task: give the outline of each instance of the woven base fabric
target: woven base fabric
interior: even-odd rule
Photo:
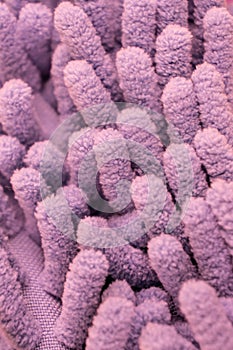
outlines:
[[[39,276],[43,268],[43,254],[41,248],[35,244],[25,232],[22,232],[9,242],[11,252],[17,260],[23,272],[25,272],[27,276],[26,282],[23,288],[24,297],[29,310],[31,311],[35,318],[39,320],[43,331],[43,335],[40,343],[34,350],[67,350],[68,348],[57,341],[53,333],[53,326],[61,311],[61,302],[44,291],[39,282]],[[0,350],[9,350],[5,347],[3,347],[0,341]]]

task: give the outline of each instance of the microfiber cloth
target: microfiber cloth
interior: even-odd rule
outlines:
[[[0,350],[223,350],[233,350],[233,55],[233,22],[231,1],[213,0],[77,0],[70,1],[44,0],[39,2],[3,0],[0,4]]]

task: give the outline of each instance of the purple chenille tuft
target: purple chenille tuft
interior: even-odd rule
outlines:
[[[192,69],[191,66],[191,57],[192,36],[189,30],[186,28],[176,24],[169,24],[161,33],[157,38],[156,43],[156,53],[155,55],[156,69],[158,76],[158,81],[159,85],[163,88],[169,81],[173,77],[182,76],[186,78],[190,78]]]
[[[97,36],[96,31],[87,15],[80,6],[76,6],[71,3],[67,1],[64,1],[56,8],[54,21],[55,27],[59,33],[62,42],[67,46],[71,56],[73,60],[82,59],[87,60],[91,63],[95,64],[100,63],[103,58],[105,54],[99,37]]]
[[[66,186],[59,190],[61,193],[63,190],[63,194],[73,214],[77,215],[77,221],[85,217],[90,215],[90,211],[88,206],[86,202],[86,198],[84,192],[79,188],[73,184],[69,184],[71,185]]]
[[[39,140],[41,136],[40,130],[33,116],[33,111],[32,106],[33,100],[31,87],[23,81],[18,79],[13,79],[6,82],[0,90],[0,121],[2,125],[3,130],[10,136],[17,137],[21,143],[26,145],[30,145]]]
[[[22,6],[24,3],[24,1],[20,0],[5,0],[4,2],[7,6],[11,13],[14,14],[15,17],[18,17],[18,15]]]
[[[203,24],[203,20],[208,10],[213,7],[221,7],[225,6],[226,1],[224,0],[189,0],[189,2],[193,2],[193,11],[192,15],[193,19],[192,21],[194,21],[192,28],[192,33],[194,37],[193,40],[193,46],[192,50],[193,62],[196,65],[202,63],[203,59],[204,52],[204,48],[203,31],[204,33]]]
[[[197,154],[200,159],[202,164],[204,165],[211,180],[215,178],[220,178],[229,181],[233,181],[233,149],[227,141],[226,137],[220,133],[217,129],[209,127],[199,131],[196,135],[194,141],[194,146]]]
[[[85,12],[87,14],[96,30],[97,34],[100,36],[103,47],[108,51],[114,49],[115,43],[115,38],[117,29],[117,22],[119,19],[115,11],[119,11],[118,6],[121,6],[121,2],[124,0],[109,2],[105,0],[93,0],[89,1],[83,0],[73,0],[74,4],[80,6]]]
[[[29,3],[22,7],[20,12],[19,17],[17,24],[17,29],[16,36],[19,41],[23,44],[24,49],[27,53],[31,60],[40,71],[44,75],[48,74],[50,69],[50,62],[51,56],[50,43],[52,32],[52,12],[45,5],[38,3]]]
[[[196,269],[192,264],[188,255],[183,250],[182,246],[176,238],[169,235],[163,234],[153,239],[152,238],[148,245],[148,253],[150,261],[150,264],[157,274],[159,279],[168,293],[172,296],[175,302],[177,302],[178,293],[182,283],[187,280],[196,277]]]
[[[192,78],[194,89],[198,101],[197,114],[199,108],[200,120],[204,128],[211,127],[218,129],[227,139],[230,144],[233,145],[233,131],[231,126],[233,122],[233,116],[231,108],[227,100],[227,97],[225,93],[223,80],[220,73],[217,70],[214,65],[205,62],[201,65],[197,66],[196,70],[192,73]],[[205,94],[202,92],[205,91]]]
[[[58,31],[62,42],[67,45],[71,57],[75,60],[85,60],[92,65],[97,75],[103,83],[106,88],[110,88],[113,97],[119,93],[118,84],[114,66],[110,57],[105,52],[101,44],[101,41],[97,34],[95,29],[92,24],[87,15],[80,6],[74,6],[69,1],[62,2],[56,9],[54,20],[55,27]]]
[[[15,169],[20,168],[22,165],[22,161],[26,151],[25,152],[25,147],[21,144],[17,138],[5,135],[0,135],[0,173],[3,178],[0,182],[4,182],[4,179],[8,181],[9,181]]]
[[[200,197],[204,196],[208,187],[206,180],[206,176],[202,169],[200,159],[199,159],[191,145],[185,144],[170,144],[167,148],[164,154],[163,160],[165,172],[169,185],[171,189],[175,195],[176,201],[178,203],[182,206],[184,201],[192,195],[195,197],[199,196]]]
[[[134,179],[132,183],[131,190],[132,197],[136,210],[137,208],[138,213],[142,219],[147,230],[147,234],[150,238],[158,235],[165,232],[169,232],[175,235],[179,239],[182,233],[182,225],[176,212],[176,208],[173,202],[170,192],[168,192],[163,180],[152,174],[148,174],[150,175],[139,176]]]
[[[6,240],[7,238],[11,238],[18,234],[23,227],[24,223],[24,217],[22,211],[19,207],[17,202],[13,197],[12,199],[12,194],[7,195],[4,191],[3,187],[0,184],[0,224],[1,222],[0,229],[0,242],[2,238],[3,239]]]
[[[57,339],[68,347],[74,348],[77,350],[82,350],[88,333],[88,327],[92,324],[92,319],[96,311],[100,301],[100,294],[108,273],[108,264],[106,258],[101,252],[90,249],[81,251],[76,257],[70,266],[67,276],[62,301],[62,311],[55,326],[55,332]]]
[[[108,223],[106,219],[102,217],[98,216],[89,216],[80,220],[77,230],[77,241],[81,248],[88,248],[93,247],[91,248],[99,249],[104,248],[110,244],[110,247],[114,246],[114,244],[119,244],[118,238],[114,231],[108,228]]]
[[[19,263],[19,259],[15,257],[15,254],[11,252],[10,240],[6,239],[6,237],[1,237],[0,235],[0,245],[2,249],[4,249],[7,254],[10,265],[12,269],[16,272],[16,276],[17,280],[20,284],[21,290],[22,290],[27,286],[29,279],[27,274],[22,268]],[[11,238],[13,237],[8,237]]]
[[[148,255],[139,249],[133,247],[116,231],[108,227],[108,222],[104,218],[98,217],[88,217],[81,220],[78,227],[77,236],[77,240],[82,246],[100,248],[104,253],[109,263],[109,274],[113,279],[126,280],[131,287],[142,288],[158,284],[158,279],[155,273],[149,265]]]
[[[176,78],[171,78],[167,85],[164,88],[162,97],[163,109],[166,120],[172,124],[178,132],[178,133],[182,140],[186,143],[191,144],[197,131],[200,129],[200,125],[198,111],[198,104],[197,99],[195,95],[194,88],[191,80],[183,77],[174,77]]]
[[[232,256],[233,254],[233,235],[232,237],[233,230],[233,182],[227,182],[221,179],[216,179],[211,185],[211,186],[207,192],[206,200],[213,212],[221,228],[221,234],[225,241]]]
[[[155,287],[151,287],[147,289],[142,289],[140,292],[136,293],[136,304],[138,305],[142,303],[147,300],[154,299],[152,300],[156,299],[158,301],[156,302],[163,301],[167,303],[168,303],[170,298],[168,294],[163,290],[161,288]]]
[[[109,227],[116,231],[118,235],[119,235],[132,245],[133,247],[138,248],[145,248],[149,239],[145,225],[143,220],[140,216],[140,214],[137,210],[133,209],[131,210],[130,206],[134,204],[132,203],[126,208],[127,212],[123,211],[123,213],[113,215],[109,217],[108,222]]]
[[[86,350],[105,350],[109,349],[114,350],[124,349],[125,348],[130,331],[130,326],[133,319],[134,313],[134,306],[132,302],[124,298],[118,297],[109,297],[98,308],[96,316],[93,319],[92,325],[88,331],[88,336],[86,342]]]
[[[54,93],[57,101],[57,105],[58,111],[61,115],[69,115],[76,111],[76,108],[70,96],[67,88],[64,81],[64,69],[71,59],[70,55],[67,48],[65,44],[59,44],[56,48],[53,53],[51,65],[51,70],[52,80],[54,88]]]
[[[1,3],[0,6],[0,57],[1,77],[4,83],[10,79],[22,79],[32,87],[36,91],[40,89],[41,85],[41,81],[39,71],[29,58],[25,52],[23,42],[17,38],[17,20],[12,13],[11,13],[6,5]]]
[[[206,350],[212,349],[217,350],[221,349],[230,350],[233,348],[233,329],[231,324],[220,301],[217,296],[215,289],[210,286],[205,282],[200,280],[200,281],[191,280],[186,282],[182,287],[179,295],[180,307],[190,325],[196,339],[200,345],[201,349]]]
[[[116,117],[115,115],[116,111],[116,107],[111,103],[111,97],[109,92],[102,84],[100,80],[96,74],[93,68],[90,64],[83,60],[77,60],[75,61],[70,61],[67,65],[64,70],[64,78],[65,84],[68,89],[69,94],[78,110],[81,112],[84,119],[87,125],[93,127],[103,125],[107,122],[114,122]]]
[[[222,7],[220,8],[214,7],[209,9],[205,16],[203,21],[204,31],[204,44],[205,50],[204,57],[205,61],[212,64],[216,66],[217,70],[221,73],[225,84],[225,90],[227,94],[229,100],[232,106],[233,100],[233,80],[232,76],[233,72],[233,42],[232,38],[233,32],[233,18],[226,8]]]
[[[38,231],[36,219],[34,213],[37,203],[41,201],[41,188],[43,187],[45,193],[47,188],[47,187],[41,178],[39,171],[31,168],[21,168],[20,170],[16,169],[10,180],[14,191],[14,195],[18,202],[24,213],[25,219],[25,223],[24,227],[28,234],[40,245],[40,236]]]
[[[189,342],[179,334],[176,331],[175,327],[170,325],[165,325],[154,323],[148,323],[143,329],[141,335],[139,339],[139,349],[142,350],[146,349],[147,350],[184,350],[182,349],[189,350],[196,350],[196,347]]]
[[[158,103],[159,89],[157,85],[157,76],[152,66],[152,61],[148,54],[142,49],[138,47],[126,47],[128,48],[123,48],[117,53],[116,64],[119,77],[120,84],[120,88],[122,89],[125,101],[142,106],[147,107],[153,110],[158,110]]]
[[[93,147],[94,143],[94,137],[95,131],[90,128],[83,128],[83,129],[72,134],[69,140],[69,149],[68,153],[67,158],[68,165],[70,169],[70,182],[73,183],[86,190],[85,193],[89,193],[91,183],[94,182],[94,186],[96,182],[92,180],[96,178],[97,173],[97,169],[94,152],[92,152]]]
[[[129,46],[142,48],[151,56],[153,55],[155,48],[155,42],[156,20],[156,14],[157,0],[145,0],[141,1],[135,0],[124,0],[124,8],[122,16],[122,44],[125,48]]]
[[[67,87],[70,95],[72,99],[78,110],[81,110],[93,106],[91,105],[109,103],[111,100],[110,95],[107,91],[103,86],[100,80],[96,75],[91,65],[84,60],[78,60],[74,61],[70,61],[66,66],[64,70],[64,80]]]
[[[167,25],[171,24],[175,24],[179,25],[183,27],[188,27],[188,0],[176,0],[171,3],[170,3],[165,0],[157,0],[157,11],[156,16],[157,34],[160,34]]]
[[[25,156],[23,160],[25,165],[30,168],[37,170],[41,175],[46,184],[52,188],[59,186],[59,182],[62,183],[62,174],[64,178],[68,171],[67,165],[64,161],[64,156],[62,152],[51,142],[46,140],[47,141],[42,141],[36,142],[30,147]],[[61,172],[61,165],[63,166]]]
[[[134,304],[135,304],[135,295],[129,284],[124,280],[117,280],[112,283],[109,286],[104,292],[102,295],[102,302],[106,301],[110,297],[122,298],[126,299],[130,301]]]
[[[77,245],[75,235],[75,231],[77,223],[73,216],[75,213],[77,222],[82,216],[88,215],[89,211],[82,197],[81,191],[73,185],[57,190],[56,195],[52,195],[37,205],[36,212],[37,224],[41,235],[42,245],[44,253],[44,268],[40,278],[42,284],[45,291],[57,297],[61,298],[63,292],[64,284],[69,265],[77,254]]]
[[[124,138],[118,131],[110,128],[99,131],[96,131],[94,138],[94,144],[93,148],[98,170],[98,179],[103,196],[106,200],[115,202],[117,203],[113,206],[119,210],[118,206],[122,206],[122,202],[126,208],[127,201],[131,201],[129,192],[130,186],[130,182],[133,177],[133,173],[131,167],[130,159],[126,143]]]
[[[35,142],[29,149],[26,154],[24,158],[24,162],[27,167],[30,167],[36,170],[40,170],[41,161],[42,161],[44,153],[48,144],[48,141],[38,141],[40,142]],[[56,148],[54,146],[53,152],[57,151],[56,150]],[[54,156],[57,157],[57,154]]]
[[[109,262],[110,267],[109,270],[109,274],[115,279],[125,280],[133,287],[141,288],[144,287],[149,287],[153,285],[158,285],[159,282],[156,274],[151,268],[149,264],[149,260],[147,254],[143,253],[140,249],[135,248],[125,242],[125,245],[115,247],[111,248],[106,248],[104,252]]]
[[[185,225],[185,231],[189,238],[193,253],[198,266],[198,271],[203,280],[209,283],[222,296],[232,295],[233,291],[233,277],[231,257],[223,238],[221,234],[221,229],[218,225],[209,205],[207,204],[203,198],[192,198],[189,203],[184,219]]]
[[[157,224],[164,212],[163,210],[167,199],[169,195],[162,179],[153,174],[138,176],[133,179],[131,189],[132,200],[137,211],[142,214],[142,218],[144,219],[147,230],[151,229],[155,224]]]
[[[141,171],[157,174],[161,172],[161,164],[159,163],[162,159],[162,156],[164,149],[162,142],[162,132],[161,127],[155,120],[158,116],[157,112],[150,115],[150,111],[142,107],[133,105],[129,105],[129,107],[123,109],[117,116],[117,123],[118,129],[127,141],[127,147],[130,155],[130,159],[135,163],[134,166],[141,169]]]
[[[159,324],[169,324],[171,321],[171,315],[169,311],[168,306],[164,301],[159,301],[155,298],[151,298],[142,302],[141,304],[135,307],[135,313],[131,327],[130,334],[127,342],[126,349],[129,350],[139,350],[138,340],[140,336],[142,330],[149,322]]]

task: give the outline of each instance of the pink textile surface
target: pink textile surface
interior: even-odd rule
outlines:
[[[233,15],[233,0],[111,0],[45,0],[39,1],[3,0],[0,4],[0,350],[233,350]]]

